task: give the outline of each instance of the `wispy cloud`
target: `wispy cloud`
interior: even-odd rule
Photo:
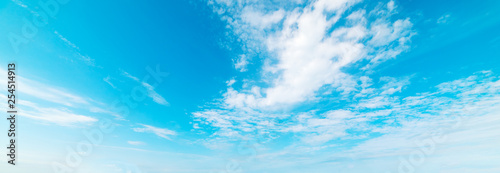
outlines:
[[[155,88],[151,85],[145,82],[138,80],[140,79],[136,77],[128,73],[129,72],[122,71],[122,75],[133,80],[137,82],[145,88],[148,96],[149,97],[155,102],[161,105],[163,105],[168,106],[169,104],[164,97],[159,94],[155,91]]]
[[[449,14],[444,14],[444,15],[437,19],[437,23],[440,24],[444,24],[449,22],[451,15]]]
[[[28,8],[28,6],[21,1],[19,0],[12,0],[12,2],[13,2],[21,7],[26,8]]]
[[[140,124],[143,127],[141,128],[133,128],[132,130],[136,132],[151,133],[152,133],[162,138],[170,140],[170,136],[175,136],[177,133],[174,131],[164,128],[160,128],[148,125]]]
[[[17,92],[41,99],[46,101],[63,105],[71,107],[77,107],[80,105],[89,105],[89,99],[85,98],[73,93],[67,91],[63,88],[52,86],[46,85],[36,81],[28,79],[18,75],[16,76],[18,84],[24,87]],[[0,68],[0,73],[1,71],[0,78],[1,76],[0,82],[5,82],[6,76],[5,77],[6,71]]]
[[[64,88],[44,84],[18,75],[16,79],[18,86],[22,86],[22,89],[15,90],[23,96],[21,100],[19,100],[19,104],[23,109],[19,115],[45,122],[52,123],[63,126],[89,125],[97,121],[96,117],[82,114],[103,113],[117,117],[121,116],[111,111],[105,111],[101,107],[102,103],[96,104],[96,101],[71,92]],[[0,83],[6,83],[6,71],[0,67]],[[76,113],[74,112],[85,112],[83,113]],[[4,88],[0,89],[0,90],[4,90]]]
[[[128,144],[133,145],[144,145],[147,144],[141,141],[127,141]]]
[[[137,77],[133,76],[127,72],[122,70],[122,75],[124,75],[124,76],[133,80],[137,82],[141,82],[140,81]]]
[[[86,55],[83,55],[81,52],[80,48],[70,41],[65,37],[58,32],[59,31],[54,31],[54,35],[55,33],[57,37],[58,37],[68,46],[73,49],[75,53],[76,53],[80,60],[84,61],[87,65],[95,66],[95,60]]]
[[[110,82],[111,78],[110,76],[105,77],[107,78],[103,78],[103,82],[104,81],[110,85],[111,87],[116,89],[116,87],[111,81]]]
[[[24,100],[19,101],[19,103],[22,106],[23,110],[19,112],[19,115],[37,120],[42,120],[40,121],[45,122],[54,123],[63,126],[89,125],[97,121],[97,119],[89,116],[82,115],[75,113],[68,109],[61,107],[55,107],[53,108],[41,106],[37,104]]]
[[[114,117],[116,118],[114,119],[121,120],[125,120],[123,116],[115,112],[108,110],[98,107],[91,107],[89,110],[90,112],[95,113],[102,113],[110,115]]]
[[[147,83],[143,82],[142,81],[142,85],[147,89],[148,95],[149,97],[153,99],[153,101],[159,104],[164,105],[169,105],[169,103],[159,94],[155,91],[154,87]]]

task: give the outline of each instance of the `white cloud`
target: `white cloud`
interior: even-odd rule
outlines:
[[[346,170],[343,172],[397,172],[403,159],[408,161],[411,154],[417,152],[424,153],[422,165],[414,165],[416,172],[421,172],[438,167],[441,172],[453,172],[467,170],[471,173],[478,169],[482,172],[497,172],[497,166],[498,158],[500,127],[496,125],[500,122],[500,112],[498,104],[488,104],[487,110],[478,112],[472,111],[463,118],[461,126],[456,126],[458,120],[452,116],[444,116],[410,120],[398,127],[391,127],[381,136],[363,141],[351,148],[340,148],[336,145],[308,146],[291,146],[275,152],[259,154],[258,159],[259,163],[268,163],[263,165],[250,168],[249,172],[261,169],[269,170],[277,169],[282,171],[288,169],[292,170],[298,167],[314,172],[328,172],[328,170]],[[316,165],[305,169],[304,165]],[[309,159],[299,160],[305,157]],[[268,165],[279,165],[274,167]],[[472,166],[475,170],[470,170]]]
[[[60,87],[48,85],[17,75],[16,78],[18,95],[22,96],[21,98],[17,98],[22,110],[19,115],[45,122],[54,123],[58,125],[67,126],[88,125],[98,120],[94,117],[74,112],[105,113],[117,117],[117,118],[122,116],[110,111],[106,111],[98,107],[105,105],[94,100],[80,96]],[[0,68],[0,83],[6,83],[6,73],[4,69]],[[5,90],[5,88],[1,88],[0,90]],[[99,105],[95,105],[96,102]]]
[[[115,112],[108,110],[97,107],[91,107],[89,111],[95,113],[102,113],[107,114],[113,116],[118,120],[125,120],[121,115]]]
[[[251,172],[271,171],[300,172],[299,168],[313,172],[327,172],[331,170],[344,170],[341,172],[397,172],[400,165],[404,159],[409,160],[411,155],[416,152],[425,152],[422,165],[414,165],[416,172],[432,172],[433,168],[439,167],[441,172],[459,172],[463,170],[487,172],[498,172],[497,164],[498,160],[500,126],[496,125],[500,122],[500,76],[495,76],[490,72],[479,72],[469,77],[448,82],[437,85],[436,90],[432,92],[420,93],[399,99],[390,107],[386,109],[372,109],[368,111],[362,111],[351,108],[340,109],[322,113],[312,111],[296,115],[282,124],[274,124],[285,132],[292,133],[294,137],[300,140],[278,150],[260,150],[257,161],[263,164],[257,164],[246,171]],[[374,94],[367,97],[378,97],[385,87],[377,87]],[[368,124],[376,120],[385,120],[384,123]],[[342,142],[330,142],[338,138]],[[374,137],[365,134],[376,134]],[[310,167],[306,165],[315,165]]]
[[[79,96],[76,94],[69,92],[63,88],[52,86],[46,85],[39,82],[28,79],[18,75],[16,75],[16,81],[21,89],[15,90],[22,94],[28,95],[42,100],[63,105],[70,107],[78,107],[84,105],[89,105],[90,99]],[[0,67],[0,82],[6,83],[6,71]],[[4,90],[4,88],[1,89]]]
[[[124,75],[124,76],[129,78],[137,82],[141,82],[140,81],[137,77],[133,76],[127,72],[123,71],[122,70],[122,75]]]
[[[384,95],[391,95],[397,92],[401,92],[403,88],[404,87],[410,83],[409,80],[410,79],[406,77],[401,79],[398,79],[390,77],[383,77],[379,79],[381,80],[379,81],[387,83],[380,89],[383,90],[381,94]]]
[[[371,85],[367,77],[359,80],[364,81],[363,90],[357,90],[361,91],[371,89],[371,93],[366,93],[358,99],[351,100],[360,93],[354,92],[349,94],[346,106],[319,114],[314,111],[303,113],[278,114],[271,112],[264,112],[251,109],[210,109],[193,113],[194,119],[202,125],[207,125],[218,128],[217,132],[213,134],[219,141],[225,138],[236,139],[241,139],[249,133],[263,130],[267,131],[285,133],[293,133],[305,144],[316,146],[324,144],[336,139],[368,138],[365,134],[376,133],[390,133],[398,128],[417,123],[434,126],[434,123],[452,121],[454,116],[458,115],[477,116],[493,112],[490,108],[494,108],[500,105],[500,80],[490,72],[480,72],[470,77],[440,84],[435,92],[418,93],[413,96],[400,97],[393,94],[403,91],[405,85],[409,85],[409,77],[398,78],[382,77],[378,83]],[[241,95],[232,98],[249,99]],[[377,125],[369,124],[374,121],[378,121]],[[364,132],[358,134],[353,132]]]
[[[149,97],[153,99],[153,101],[159,104],[164,105],[169,105],[169,103],[164,99],[166,98],[164,98],[154,90],[154,87],[147,83],[143,82],[142,85],[147,89],[148,95]]]
[[[107,78],[103,78],[103,82],[104,81],[110,85],[111,87],[116,89],[116,87],[113,83],[112,84],[110,80],[111,80],[110,76],[105,77]]]
[[[80,105],[89,105],[89,100],[72,93],[65,91],[65,89],[47,85],[34,81],[18,76],[17,75],[19,86],[22,86],[22,89],[19,89],[18,92],[38,98],[47,101],[60,104],[71,107],[76,107]]]
[[[13,2],[20,6],[24,8],[28,8],[28,6],[21,1],[19,0],[12,0]]]
[[[148,125],[140,124],[140,125],[144,127],[140,128],[133,128],[132,130],[136,132],[151,133],[152,133],[162,138],[166,139],[171,140],[169,136],[175,136],[177,133],[174,131],[164,128],[160,128]]]
[[[294,118],[286,111],[299,105],[320,100],[326,95],[339,91],[342,95],[341,99],[363,98],[367,101],[365,105],[354,105],[352,109],[365,109],[382,108],[388,105],[392,105],[394,100],[390,95],[401,91],[404,84],[394,81],[382,83],[394,83],[383,90],[376,88],[370,88],[371,79],[365,76],[359,79],[343,70],[353,66],[359,66],[364,68],[358,69],[361,74],[366,73],[373,67],[389,59],[394,58],[408,48],[407,44],[413,33],[411,19],[396,19],[391,12],[396,6],[390,3],[386,6],[378,7],[368,13],[363,9],[356,9],[352,6],[361,1],[351,0],[334,1],[330,0],[318,0],[309,2],[296,7],[299,2],[285,1],[274,4],[270,3],[249,1],[231,1],[230,5],[215,2],[211,4],[215,12],[225,11],[220,13],[221,17],[244,44],[245,58],[257,54],[265,54],[260,79],[244,81],[243,89],[236,89],[229,85],[222,98],[217,104],[218,108],[208,109],[193,113],[194,118],[200,122],[200,126],[208,125],[219,129],[213,136],[220,137],[241,137],[243,133],[249,132],[261,129],[276,130],[280,128],[289,128],[292,132],[304,131],[312,125],[307,122],[302,122],[298,124],[287,124],[291,127],[278,127],[275,121],[281,118]],[[322,134],[317,131],[318,135],[305,140],[315,143],[321,143],[337,137],[346,135],[342,129],[349,128],[340,126],[335,130],[326,130],[329,126],[325,126]],[[372,115],[360,115],[351,121],[363,121],[370,120],[367,116],[376,117]],[[369,22],[368,18],[377,18]],[[380,97],[372,96],[383,93]],[[388,112],[377,112],[382,115]],[[353,91],[358,95],[352,96]]]
[[[237,81],[234,79],[230,79],[232,80],[226,81],[227,85],[227,86],[231,86]]]
[[[387,3],[387,7],[389,11],[393,11],[396,7],[395,4],[396,3],[392,0]]]
[[[145,82],[141,82],[138,78],[124,71],[122,71],[122,75],[133,80],[137,82],[145,88],[147,93],[147,96],[151,98],[155,102],[159,104],[167,106],[169,104],[164,97],[159,94],[155,91],[155,88],[151,85]]]
[[[238,91],[229,89],[225,95],[226,103],[232,107],[245,106],[258,109],[273,109],[295,105],[302,102],[315,99],[320,88],[335,84],[343,85],[342,81],[346,80],[351,75],[344,73],[341,69],[365,59],[371,60],[364,69],[367,69],[384,61],[395,57],[407,48],[406,44],[412,33],[412,24],[409,19],[401,19],[391,22],[391,14],[385,9],[374,9],[384,13],[369,13],[380,19],[370,23],[367,22],[367,14],[362,10],[355,11],[347,15],[348,22],[343,26],[333,27],[344,14],[345,10],[359,1],[335,1],[317,0],[299,10],[295,9],[287,10],[282,7],[276,11],[268,11],[260,4],[245,2],[236,6],[232,3],[227,12],[232,14],[222,16],[235,31],[235,33],[243,35],[239,38],[248,43],[246,47],[253,50],[258,50],[262,47],[266,48],[273,55],[262,69],[270,87],[263,88],[255,95],[249,91]],[[236,64],[237,69],[242,69],[247,63],[243,54]],[[251,23],[247,25],[241,23]]]
[[[53,108],[42,106],[38,106],[40,105],[24,100],[19,101],[19,105],[23,106],[22,112],[20,110],[18,115],[42,121],[43,122],[48,122],[57,124],[63,126],[87,125],[89,125],[99,120],[92,117],[78,114],[74,113],[68,109],[60,107],[58,108]]]
[[[251,7],[245,7],[242,11],[242,16],[241,14],[242,21],[247,23],[251,26],[260,29],[266,29],[277,23],[282,20],[285,14],[284,10],[281,9],[276,11],[270,12],[266,13],[268,14],[263,14],[262,12]]]
[[[378,97],[375,97],[368,99],[361,100],[358,104],[357,102],[357,106],[361,108],[381,108],[390,104],[390,102],[387,97],[380,96],[376,96]]]
[[[240,55],[238,59],[237,58],[235,65],[234,63],[235,69],[236,69],[240,71],[240,72],[244,72],[248,70],[246,69],[248,64],[249,64],[247,57],[248,56],[242,55]]]
[[[439,24],[443,24],[448,23],[451,16],[450,14],[446,14],[437,19],[437,23]]]
[[[91,58],[88,56],[84,55],[81,53],[80,48],[70,41],[65,37],[58,32],[59,31],[54,31],[54,34],[60,39],[68,46],[73,49],[73,51],[77,54],[80,59],[80,60],[84,61],[87,65],[95,66],[95,60]]]

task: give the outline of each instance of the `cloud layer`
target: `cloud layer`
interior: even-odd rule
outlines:
[[[341,99],[352,96],[355,91],[355,96],[359,101],[355,108],[379,108],[389,105],[394,99],[388,96],[399,91],[408,83],[408,79],[395,79],[388,77],[380,79],[384,84],[383,88],[368,88],[372,79],[359,74],[370,73],[373,67],[389,59],[394,58],[407,49],[409,40],[415,33],[412,29],[412,24],[409,18],[399,19],[393,16],[398,9],[393,1],[378,4],[368,11],[356,5],[361,1],[338,1],[320,0],[302,3],[293,1],[274,4],[250,1],[214,1],[209,3],[221,17],[244,44],[245,53],[237,58],[236,69],[243,71],[243,64],[248,65],[254,52],[270,55],[260,60],[263,64],[259,67],[261,74],[258,80],[243,80],[243,87],[237,88],[230,85],[218,104],[218,108],[192,113],[197,121],[219,129],[215,136],[237,137],[244,133],[262,129],[270,129],[283,132],[300,132],[307,131],[318,135],[309,136],[309,142],[325,142],[343,135],[350,124],[355,124],[359,119],[352,122],[346,121],[357,114],[352,110],[332,110],[318,115],[314,110],[312,112],[294,113],[285,111],[307,103],[315,103],[336,93],[342,94]],[[299,124],[284,126],[276,122],[283,119],[293,120]],[[346,69],[358,69],[357,75],[346,72]],[[377,97],[363,98],[369,95],[374,95],[374,90],[380,90]],[[307,114],[331,118],[314,120],[312,116]],[[378,116],[391,113],[381,111],[372,114]]]

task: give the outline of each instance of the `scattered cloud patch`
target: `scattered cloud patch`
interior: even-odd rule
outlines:
[[[169,104],[162,96],[155,91],[154,87],[147,83],[143,82],[142,85],[143,86],[147,89],[148,95],[149,97],[153,99],[153,101],[161,105],[163,105],[168,106]]]
[[[59,31],[54,31],[54,34],[60,39],[68,46],[74,50],[78,57],[88,65],[95,66],[95,60],[86,55],[83,55],[80,50],[80,48],[70,41],[65,37],[58,32]]]
[[[245,83],[243,88],[235,88],[231,85],[225,90],[221,99],[216,101],[216,106],[193,113],[193,117],[201,126],[214,127],[218,130],[212,134],[213,139],[230,141],[236,138],[242,138],[248,133],[263,130],[287,133],[292,132],[306,137],[301,140],[311,144],[324,143],[337,138],[352,135],[346,132],[360,122],[367,124],[375,117],[386,116],[392,111],[379,111],[364,114],[363,110],[382,109],[395,105],[398,100],[393,94],[398,93],[408,84],[408,80],[394,81],[389,77],[380,79],[381,88],[372,86],[373,82],[367,75],[371,73],[373,68],[386,61],[395,58],[409,48],[409,41],[415,33],[410,18],[400,18],[393,15],[397,7],[394,1],[390,1],[386,4],[380,4],[372,9],[360,8],[360,1],[354,0],[333,1],[329,0],[307,1],[309,2],[287,1],[274,3],[247,1],[230,1],[231,3],[216,1],[209,3],[236,36],[243,43],[245,54],[239,58],[248,58],[256,53],[265,54],[258,79],[244,79]],[[357,103],[343,109],[335,110],[321,110],[329,113],[316,113],[316,111],[296,112],[287,111],[302,105],[330,98],[333,93],[340,96],[332,98],[347,103],[351,102]],[[352,117],[341,119],[333,118],[335,113],[351,112]],[[358,67],[356,74],[346,72],[344,69]],[[247,64],[236,62],[243,67]]]
[[[267,50],[271,56],[262,68],[269,87],[259,87],[259,91],[238,90],[228,89],[225,95],[226,103],[258,109],[273,109],[292,106],[297,104],[316,99],[318,90],[326,86],[339,85],[344,85],[343,81],[347,80],[351,76],[341,70],[358,63],[365,63],[364,71],[389,59],[394,58],[408,48],[407,43],[414,33],[410,19],[393,19],[387,8],[376,8],[368,14],[362,8],[346,14],[347,9],[353,7],[359,1],[335,1],[317,0],[299,9],[282,9],[284,5],[271,8],[258,3],[242,2],[232,2],[230,6],[226,6],[225,3],[214,5],[215,10],[223,7],[228,9],[221,17],[235,33],[239,34],[246,47],[252,50]],[[247,56],[242,55],[237,63],[237,67],[245,67]],[[337,25],[341,19],[347,20],[346,24]],[[367,21],[369,17],[379,18],[372,22]],[[255,21],[265,21],[272,19],[271,22],[260,23]],[[396,7],[389,4],[392,9]],[[291,1],[289,5],[296,3]],[[233,3],[242,3],[237,5]]]
[[[449,22],[450,20],[451,15],[450,14],[446,14],[437,19],[437,23],[440,24],[444,24]]]
[[[122,75],[133,80],[137,82],[141,82],[140,81],[137,77],[133,76],[127,72],[122,70]]]
[[[236,69],[240,71],[240,72],[244,72],[248,70],[246,68],[249,63],[249,61],[245,55],[240,55],[238,59],[237,58],[235,65],[234,63],[235,69]]]

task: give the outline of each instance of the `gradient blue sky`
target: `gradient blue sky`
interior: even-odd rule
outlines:
[[[27,38],[23,33],[33,17],[41,17],[43,9],[37,0],[0,1],[0,81],[6,84],[6,63],[16,62],[18,67],[19,124],[18,165],[0,164],[0,168],[9,172],[54,172],[53,163],[65,163],[73,148],[87,140],[85,132],[98,129],[101,122],[112,122],[115,128],[89,153],[79,153],[82,159],[77,166],[66,165],[75,173],[141,172],[145,173],[188,172],[246,172],[253,173],[276,172],[427,172],[500,172],[500,50],[500,1],[491,0],[477,1],[394,0],[386,1],[341,0],[247,1],[220,0],[162,1],[94,1],[72,0],[65,4],[59,4],[43,25],[35,26],[36,32]],[[157,80],[147,69],[158,69],[166,74]],[[14,47],[12,43],[13,34],[25,41]],[[133,100],[133,94],[143,93],[141,101]],[[2,87],[0,96],[6,99],[6,89]],[[0,140],[7,144],[7,135],[0,135]],[[0,127],[7,127],[7,121],[0,121]],[[122,101],[131,98],[133,106]]]

